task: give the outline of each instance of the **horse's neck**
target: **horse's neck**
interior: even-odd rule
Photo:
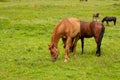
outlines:
[[[56,48],[57,48],[60,37],[60,35],[56,33],[55,32],[52,36],[52,42]]]
[[[52,45],[53,43],[56,48],[57,48],[59,40],[61,37],[61,31],[60,33],[59,27],[61,27],[62,21],[55,27],[55,28],[52,35]]]

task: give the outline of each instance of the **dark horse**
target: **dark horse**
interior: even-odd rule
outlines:
[[[81,30],[80,28],[80,33],[81,31],[79,38],[81,39],[82,45],[82,53],[83,55],[84,43],[84,38],[87,38],[94,37],[97,45],[97,48],[96,55],[99,56],[101,55],[100,49],[102,40],[104,34],[105,28],[103,24],[99,22],[96,21],[88,22],[81,21],[80,26]],[[72,52],[74,48],[74,47],[74,43],[72,43],[73,45],[70,49],[71,49]]]
[[[95,13],[94,15],[93,13],[93,22],[95,18],[96,22],[98,17],[99,19],[99,13]]]
[[[103,24],[105,20],[108,26],[110,24],[107,22],[113,21],[115,26],[116,24],[116,17],[109,17],[107,16],[103,18],[102,22]]]
[[[86,1],[87,2],[89,0],[79,0],[82,1]]]

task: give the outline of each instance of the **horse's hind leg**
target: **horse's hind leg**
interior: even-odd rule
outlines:
[[[97,56],[100,56],[101,54],[101,50],[100,49],[102,40],[104,33],[105,29],[103,24],[102,27],[102,28],[99,36],[97,37],[95,37],[95,38],[97,45],[97,51],[96,52]]]
[[[99,56],[101,55],[101,49],[100,51],[101,42],[98,42],[97,44],[97,48],[96,55]]]
[[[102,42],[98,41],[98,37],[95,37],[96,45],[97,43],[97,48],[96,55],[99,56],[100,56],[100,49],[101,43]]]

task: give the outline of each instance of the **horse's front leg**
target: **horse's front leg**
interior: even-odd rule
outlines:
[[[81,38],[81,42],[82,50],[82,55],[84,51],[84,38]]]
[[[107,20],[106,22],[109,27],[109,24]]]
[[[74,38],[72,38],[71,45],[69,50],[71,51],[69,52],[73,52],[74,46]]]
[[[66,45],[66,38],[62,38],[62,39],[64,46],[63,46],[65,49]]]
[[[69,59],[69,49],[71,45],[72,38],[68,37],[66,42],[65,51],[65,57],[64,62],[67,62]]]
[[[74,51],[74,57],[76,57],[76,48],[77,42],[79,39],[79,34],[75,39],[74,44],[74,48],[73,53]]]

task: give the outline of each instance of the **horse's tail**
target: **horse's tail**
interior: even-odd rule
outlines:
[[[98,44],[101,45],[101,43],[105,30],[105,28],[103,24],[102,25],[101,32],[99,37],[98,40]]]

